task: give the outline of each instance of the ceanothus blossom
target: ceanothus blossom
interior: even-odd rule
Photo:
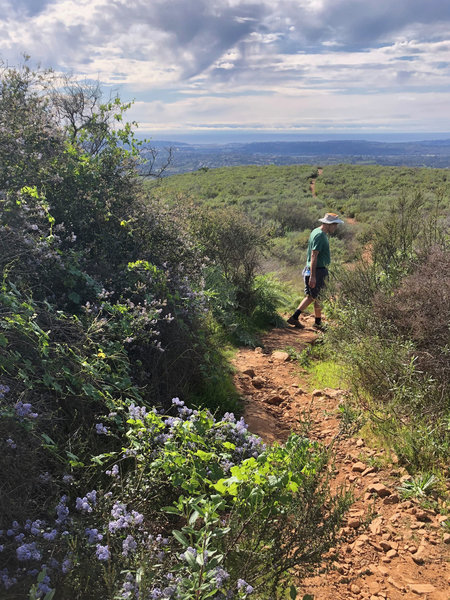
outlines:
[[[99,544],[97,544],[96,549],[96,554],[99,561],[105,561],[109,560],[110,556],[109,548],[107,545],[103,546]]]

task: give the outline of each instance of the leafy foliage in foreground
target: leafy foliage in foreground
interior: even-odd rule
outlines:
[[[0,469],[2,473],[0,558],[1,597],[51,600],[58,597],[97,598],[243,598],[255,592],[263,599],[284,586],[291,565],[315,563],[331,542],[347,499],[330,495],[325,474],[326,457],[317,445],[293,436],[285,448],[264,448],[260,441],[247,434],[245,424],[224,413],[236,404],[229,377],[211,332],[220,320],[210,314],[227,310],[216,299],[225,284],[235,304],[229,314],[263,321],[274,312],[274,287],[261,289],[252,265],[265,240],[249,229],[248,255],[227,262],[219,250],[227,246],[218,227],[211,238],[193,232],[183,210],[172,211],[165,203],[145,196],[136,170],[137,148],[130,125],[121,123],[126,108],[117,98],[101,105],[98,89],[57,81],[51,73],[35,73],[26,68],[3,70],[0,89],[0,416]],[[191,410],[183,400],[200,397],[207,406],[219,409],[217,420],[206,409]],[[220,285],[207,289],[203,281],[214,270]],[[226,231],[233,235],[244,230],[236,217]],[[217,251],[213,262],[204,255],[206,246]]]

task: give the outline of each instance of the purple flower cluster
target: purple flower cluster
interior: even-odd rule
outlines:
[[[96,433],[99,435],[104,435],[108,434],[108,430],[106,426],[102,423],[98,423],[95,425]]]
[[[164,558],[165,554],[165,549],[169,548],[169,540],[161,535],[160,534],[156,536],[150,535],[148,536],[147,545],[148,550],[150,551],[152,556],[161,562]]]
[[[131,600],[139,597],[139,587],[135,580],[135,579],[131,573],[127,573],[125,581],[122,586],[120,597],[126,600]]]
[[[133,537],[134,536],[128,535],[124,541],[123,541],[122,545],[123,553],[122,551],[123,556],[128,556],[129,552],[133,553],[136,549],[137,547],[137,543]]]
[[[105,561],[109,560],[110,556],[110,553],[108,545],[104,546],[97,544],[96,547],[96,554],[99,561]]]
[[[85,528],[85,533],[87,537],[90,544],[101,541],[103,538],[103,534],[99,533],[98,529],[94,528],[90,529],[91,528]]]
[[[33,543],[24,544],[18,547],[16,550],[17,559],[20,561],[37,560],[41,560],[41,555],[40,551],[36,548],[36,542],[31,542]]]
[[[77,496],[76,503],[76,509],[82,512],[89,513],[93,512],[93,507],[95,507],[97,502],[97,494],[96,490],[92,490],[91,492],[87,493],[85,497],[81,498]]]
[[[23,403],[22,401],[18,401],[15,406],[16,415],[21,419],[28,417],[29,418],[33,418],[33,419],[38,417],[38,413],[32,412],[33,410],[32,405],[29,403]]]
[[[119,502],[115,502],[111,511],[111,514],[114,519],[109,522],[108,527],[110,532],[113,533],[121,529],[125,529],[134,526],[138,526],[142,524],[144,519],[143,515],[133,510],[130,512],[127,511],[126,505]]]
[[[217,567],[215,573],[215,577],[216,585],[217,589],[221,588],[225,582],[230,577],[228,572],[226,572],[223,568]]]
[[[38,594],[42,597],[46,595],[48,593],[52,591],[52,589],[49,584],[50,584],[50,577],[47,575],[45,575],[42,580],[42,581],[38,583]]]
[[[116,464],[114,465],[113,465],[112,469],[106,471],[106,475],[116,478],[119,476],[119,468],[117,464]]]
[[[10,390],[9,386],[1,384],[0,385],[0,399],[3,399],[6,393],[7,394]]]
[[[238,579],[237,586],[238,590],[240,590],[247,594],[251,594],[254,590],[252,586],[247,583],[246,581],[242,579]]]
[[[67,519],[69,514],[69,510],[67,506],[66,505],[67,501],[67,497],[68,496],[64,495],[60,498],[60,501],[56,507],[57,518],[55,522],[59,525],[63,524]]]
[[[5,589],[8,589],[17,583],[17,579],[15,577],[11,577],[7,568],[3,568],[5,569],[0,570],[0,579],[2,582]]]
[[[130,418],[136,420],[144,420],[146,415],[147,415],[147,411],[145,407],[141,406],[142,407],[136,406],[133,402],[128,408]]]

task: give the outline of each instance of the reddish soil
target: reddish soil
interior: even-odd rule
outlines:
[[[315,189],[316,178],[312,178],[310,182],[310,190],[313,197],[316,197],[317,195]],[[322,168],[318,168],[318,176],[319,176],[323,173],[323,169]]]
[[[337,546],[330,550],[317,574],[298,584],[299,597],[309,593],[317,600],[393,600],[421,598],[427,600],[449,600],[450,566],[449,560],[450,534],[446,533],[442,525],[445,518],[431,510],[423,510],[416,501],[402,501],[397,491],[400,480],[409,477],[394,458],[389,459],[385,451],[368,447],[360,437],[346,437],[340,433],[341,412],[337,409],[346,394],[345,390],[327,388],[310,392],[305,371],[283,351],[289,346],[301,351],[307,344],[315,342],[320,335],[312,329],[313,317],[307,317],[304,321],[306,328],[302,330],[293,328],[275,329],[265,336],[261,348],[239,350],[234,362],[236,369],[235,384],[245,400],[245,417],[251,431],[259,435],[266,441],[283,443],[291,431],[297,431],[308,414],[311,425],[310,437],[327,445],[332,442],[335,450],[335,479],[332,487],[344,485],[352,489],[355,501],[350,509]]]

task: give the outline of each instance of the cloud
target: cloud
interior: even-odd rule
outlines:
[[[208,127],[212,117],[207,110],[212,109],[216,122],[237,124],[253,122],[252,104],[261,108],[261,124],[270,117],[269,104],[274,112],[284,106],[286,126],[296,122],[295,101],[319,94],[320,100],[334,108],[349,102],[356,114],[367,115],[364,106],[357,107],[349,97],[364,98],[372,94],[380,108],[392,105],[391,94],[403,92],[430,100],[431,89],[445,97],[450,75],[450,3],[443,0],[311,0],[117,0],[0,0],[0,57],[16,64],[22,53],[30,54],[33,60],[62,71],[71,71],[80,76],[100,80],[104,85],[118,88],[126,99],[137,96],[141,99],[156,93],[161,103],[146,103],[148,110],[159,115],[160,120],[144,115],[142,120],[161,126],[166,122],[190,123],[203,118]],[[429,121],[434,123],[436,105],[431,104]],[[400,114],[392,110],[393,119]]]
[[[288,97],[283,95],[251,97],[238,97],[223,99],[215,97],[203,97],[201,102],[194,98],[169,104],[165,103],[138,103],[133,107],[132,116],[142,124],[142,130],[151,132],[154,136],[166,129],[182,131],[211,129],[232,129],[245,123],[247,128],[271,131],[305,131],[309,129],[333,131],[359,129],[392,131],[421,130],[440,131],[443,116],[450,101],[450,93],[440,94],[431,92],[417,96],[409,92],[401,95],[391,93],[367,95],[357,94],[348,96],[334,95],[331,103],[329,92],[324,93],[308,92],[296,97]]]

